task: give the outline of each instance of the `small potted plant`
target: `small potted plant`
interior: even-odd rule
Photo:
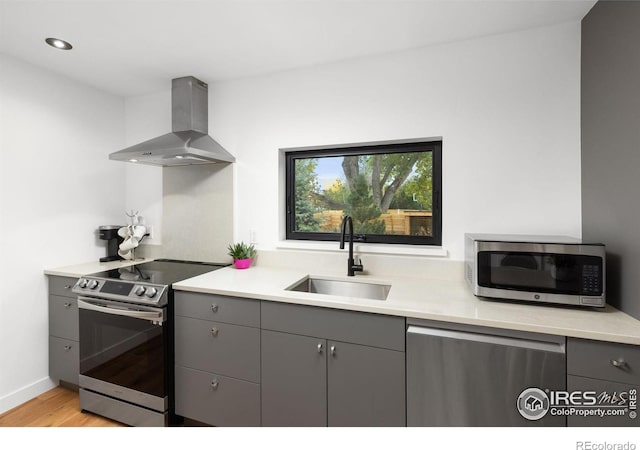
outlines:
[[[252,259],[255,255],[255,249],[253,244],[246,244],[243,242],[228,245],[228,255],[232,257],[234,261],[234,266],[238,269],[245,269],[250,267]]]

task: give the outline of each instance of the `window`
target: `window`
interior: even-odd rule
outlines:
[[[308,150],[286,151],[286,239],[332,241],[339,240],[341,220],[346,215],[351,215],[354,226],[354,241],[377,243],[404,244],[441,245],[441,141],[394,143]]]

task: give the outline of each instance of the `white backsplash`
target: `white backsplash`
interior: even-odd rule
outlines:
[[[362,256],[362,263],[364,267],[364,273],[355,275],[361,277],[369,274],[378,277],[424,277],[424,279],[455,280],[462,280],[464,276],[464,262],[440,258],[390,255],[368,254]],[[314,275],[341,273],[347,275],[347,265],[348,253],[346,248],[344,252],[321,252],[290,250],[258,250],[255,264],[261,266],[302,270]],[[354,253],[356,260],[360,255]]]
[[[162,256],[168,258],[186,260],[214,262],[231,262],[227,252],[227,247],[233,240],[233,165],[206,164],[163,168]]]

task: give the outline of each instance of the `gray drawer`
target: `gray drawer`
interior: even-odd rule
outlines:
[[[71,293],[71,290],[77,281],[77,278],[56,276],[48,276],[49,282],[49,294],[67,297],[76,297],[76,294]]]
[[[175,315],[182,316],[254,327],[260,327],[260,301],[256,300],[235,297],[207,294],[184,292],[175,292]]]
[[[178,415],[204,423],[216,426],[231,426],[254,427],[260,426],[260,385],[202,371],[176,366],[175,375],[175,411]]]
[[[260,379],[260,332],[259,328],[254,328],[177,316],[175,320],[175,364],[259,383]]]
[[[58,337],[77,341],[79,338],[79,320],[77,304],[77,298],[64,297],[49,295],[49,334]]]
[[[405,351],[405,317],[398,317],[318,307],[263,301],[261,308],[261,327],[265,329],[359,344],[401,351]]]
[[[77,341],[59,338],[50,335],[49,340],[49,375],[51,378],[61,380],[78,385],[79,381],[79,347]]]
[[[567,378],[567,389],[569,392],[580,391],[595,391],[597,396],[604,392],[613,396],[614,392],[619,395],[632,389],[638,389],[638,386],[612,382],[570,375]],[[640,426],[640,418],[631,419],[627,411],[625,415],[621,416],[568,416],[567,421],[567,426],[572,427],[635,427]],[[629,400],[627,396],[626,405],[629,406]]]
[[[622,344],[590,340],[568,338],[567,347],[567,374],[625,383],[640,385],[640,346]],[[613,364],[617,361],[625,361],[618,368]]]

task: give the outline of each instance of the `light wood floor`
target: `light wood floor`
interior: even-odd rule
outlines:
[[[78,392],[64,387],[59,386],[27,402],[0,415],[0,427],[123,427],[126,425],[89,413],[82,413],[80,409]]]

